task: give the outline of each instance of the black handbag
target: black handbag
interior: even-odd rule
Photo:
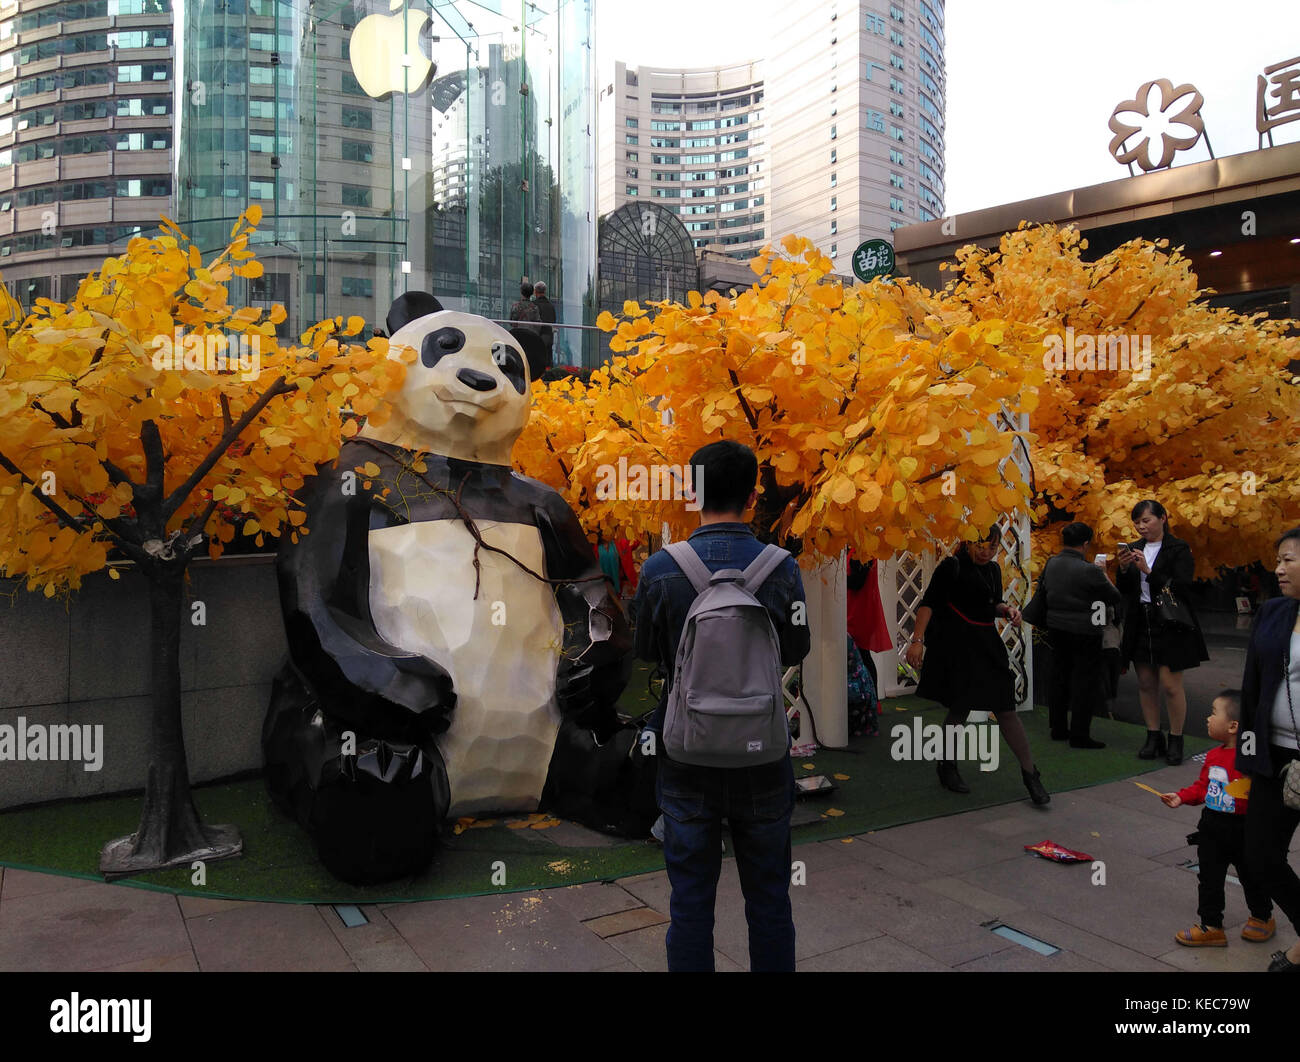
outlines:
[[[1171,587],[1167,586],[1155,595],[1152,604],[1161,623],[1167,627],[1190,630],[1195,629],[1195,621],[1188,605],[1174,596]]]
[[[1047,624],[1046,567],[1036,585],[1033,595],[1022,611],[1022,621],[1034,627],[1045,628]]]

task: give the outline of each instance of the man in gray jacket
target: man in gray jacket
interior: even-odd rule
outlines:
[[[1062,530],[1063,549],[1047,562],[1041,577],[1046,604],[1046,623],[1052,656],[1049,696],[1051,736],[1054,740],[1067,740],[1072,748],[1099,749],[1105,744],[1092,738],[1089,732],[1094,707],[1103,700],[1103,632],[1107,622],[1107,606],[1118,606],[1122,597],[1103,569],[1088,561],[1084,552],[1094,533],[1087,524],[1073,522]]]

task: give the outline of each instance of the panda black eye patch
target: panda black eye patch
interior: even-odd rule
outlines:
[[[427,334],[422,344],[421,355],[422,364],[427,368],[433,368],[441,358],[447,355],[457,353],[465,347],[466,337],[461,330],[451,327],[445,327]]]
[[[510,382],[519,394],[524,394],[526,389],[526,377],[522,355],[515,349],[503,343],[495,343],[492,347],[493,360],[503,374]]]

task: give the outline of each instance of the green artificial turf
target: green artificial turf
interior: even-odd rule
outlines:
[[[651,842],[618,840],[607,845],[588,844],[596,835],[563,827],[555,829],[507,828],[527,816],[504,816],[491,825],[448,836],[431,867],[418,877],[374,887],[351,886],[334,878],[321,866],[305,833],[272,805],[260,778],[196,788],[194,798],[204,822],[237,824],[244,839],[244,856],[206,866],[206,885],[193,885],[188,868],[142,875],[123,884],[202,896],[304,903],[367,903],[423,900],[524,890],[613,879],[663,869],[661,850]],[[919,715],[925,723],[942,722],[943,709],[913,696],[885,700],[878,738],[854,738],[845,750],[819,749],[813,758],[796,758],[795,775],[839,775],[836,792],[801,799],[795,813],[794,844],[826,840],[1027,798],[1016,760],[999,738],[999,770],[982,774],[973,764],[962,769],[972,793],[961,797],[939,787],[932,763],[895,761],[891,756],[891,729]],[[99,851],[107,840],[133,832],[138,824],[140,796],[118,796],[0,813],[0,866],[44,870],[95,879]],[[1142,762],[1134,756],[1144,734],[1140,727],[1100,718],[1093,721],[1093,735],[1109,744],[1105,750],[1083,752],[1049,740],[1046,708],[1022,715],[1045,785],[1054,793],[1130,777],[1164,766],[1160,761]],[[620,708],[637,715],[651,705],[644,671],[637,670]],[[1212,746],[1208,740],[1187,738],[1188,757]],[[1189,783],[1198,767],[1188,763]],[[504,886],[494,879],[504,869]]]

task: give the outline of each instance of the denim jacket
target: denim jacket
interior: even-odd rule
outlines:
[[[667,552],[660,550],[645,562],[632,607],[636,627],[635,650],[638,657],[652,663],[663,663],[668,673],[664,688],[664,696],[651,717],[650,728],[659,731],[662,727],[679,639],[696,593],[689,580]],[[794,604],[805,600],[799,566],[791,557],[765,580],[755,596],[769,611],[779,642],[783,667],[799,663],[810,650],[810,634],[806,616],[797,617],[803,622],[794,622]],[[722,522],[701,526],[687,539],[711,573],[728,568],[745,569],[764,548],[746,523]]]

